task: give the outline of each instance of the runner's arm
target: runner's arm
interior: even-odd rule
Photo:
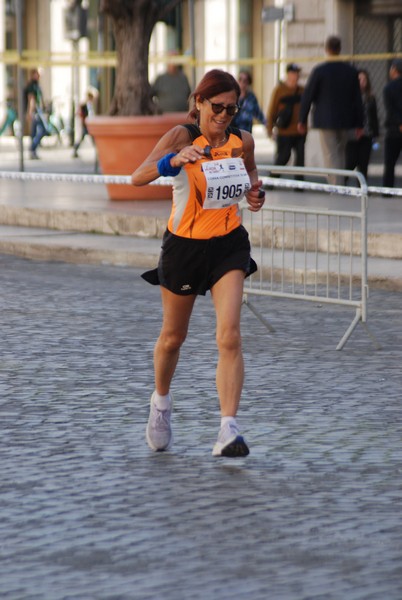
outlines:
[[[250,179],[251,187],[250,191],[246,195],[246,199],[248,203],[250,211],[255,212],[259,211],[264,203],[265,199],[265,192],[261,189],[262,181],[258,179],[258,171],[255,163],[254,148],[255,147],[254,140],[251,134],[242,130],[242,134],[244,154],[244,162]]]
[[[142,164],[133,172],[131,177],[133,185],[141,186],[149,183],[161,177],[157,166],[158,161],[169,153],[177,153],[185,146],[189,144],[190,140],[188,131],[183,127],[179,125],[169,131],[162,137]],[[175,168],[178,165],[170,165]]]

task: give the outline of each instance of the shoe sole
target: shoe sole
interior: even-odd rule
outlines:
[[[162,452],[167,450],[171,447],[173,439],[173,436],[171,436],[170,440],[167,446],[160,448],[155,447],[155,446],[150,438],[148,430],[148,426],[147,425],[146,432],[146,440],[148,445],[153,451],[158,452]]]
[[[167,450],[171,447],[172,439],[166,447],[160,448],[155,447],[152,443],[147,432],[146,435],[147,445],[148,443],[149,448],[155,452],[163,452]]]
[[[214,448],[213,453],[214,456],[221,456],[233,458],[238,457],[246,457],[249,453],[249,449],[242,436],[239,435],[225,446],[222,448]]]

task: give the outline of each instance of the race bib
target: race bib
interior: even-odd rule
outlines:
[[[202,168],[206,179],[206,194],[203,205],[203,209],[219,209],[227,207],[240,202],[244,196],[251,187],[250,179],[243,162],[242,158],[225,158],[225,159],[209,161],[202,164]]]

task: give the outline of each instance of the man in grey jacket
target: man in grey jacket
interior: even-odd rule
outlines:
[[[307,131],[307,120],[310,109],[313,105],[312,118],[313,127],[319,130],[320,139],[323,155],[324,163],[327,168],[345,169],[345,151],[347,141],[355,136],[359,138],[363,133],[363,108],[357,70],[352,65],[336,59],[341,50],[341,39],[336,36],[330,36],[325,42],[325,50],[330,59],[314,68],[307,82],[301,101],[298,128],[299,133],[305,135]],[[335,178],[329,178],[331,182],[335,183]]]
[[[400,154],[402,150],[402,59],[396,59],[391,64],[389,74],[390,80],[384,88],[383,95],[386,114],[385,121],[384,160],[383,187],[394,187],[395,177],[395,166]]]

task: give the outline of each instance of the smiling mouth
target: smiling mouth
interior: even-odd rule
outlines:
[[[217,119],[214,120],[215,124],[222,126],[225,126],[227,124],[228,120],[215,120]]]

